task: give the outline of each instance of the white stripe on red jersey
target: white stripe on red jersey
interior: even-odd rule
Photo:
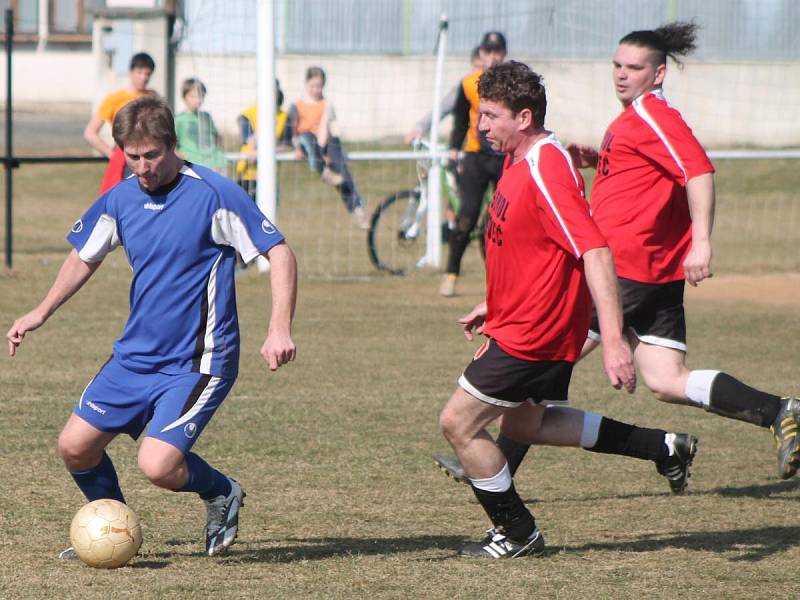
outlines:
[[[618,276],[646,283],[663,283],[684,279],[683,264],[691,245],[691,220],[685,186],[690,179],[714,170],[704,150],[677,110],[667,103],[659,89],[638,98],[612,122],[607,130],[600,149],[597,175],[593,184],[591,198],[592,215],[611,248]]]
[[[574,168],[568,154],[551,134],[535,144],[524,159],[512,165],[508,157],[490,208],[486,237],[487,302],[488,312],[484,330],[503,350],[516,357],[529,360],[576,360],[588,330],[591,301],[584,277],[581,256],[590,249],[606,246],[606,242],[591,218],[583,189],[583,180]]]

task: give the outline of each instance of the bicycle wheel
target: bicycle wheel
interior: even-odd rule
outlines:
[[[389,272],[394,275],[403,275],[415,269],[425,252],[426,242],[424,214],[419,212],[420,196],[419,190],[404,190],[388,197],[377,207],[372,216],[367,241],[370,260],[377,269]]]

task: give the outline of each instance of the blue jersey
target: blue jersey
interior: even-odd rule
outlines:
[[[283,237],[239,186],[208,169],[187,163],[168,189],[149,193],[143,190],[134,176],[126,179],[100,197],[75,224],[67,238],[86,263],[100,262],[112,249],[122,245],[133,273],[130,291],[130,316],[121,337],[114,343],[114,355],[121,365],[133,371],[174,374],[196,372],[227,378],[235,378],[238,370],[240,344],[234,282],[236,251],[248,262],[282,241]]]

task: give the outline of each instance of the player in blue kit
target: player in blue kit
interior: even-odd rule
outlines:
[[[238,372],[239,338],[234,281],[237,250],[247,263],[262,254],[271,262],[272,307],[269,329],[260,352],[272,371],[295,358],[296,349],[290,333],[297,291],[296,259],[280,232],[257,208],[239,186],[207,169],[186,162],[175,154],[176,138],[173,116],[165,102],[153,97],[144,97],[127,104],[114,119],[112,134],[133,174],[102,195],[74,225],[67,239],[73,247],[44,300],[33,310],[15,321],[7,334],[11,357],[28,333],[43,325],[49,317],[87,282],[109,252],[122,245],[133,273],[130,294],[130,316],[121,336],[114,344],[113,354],[87,386],[60,435],[57,448],[66,466],[88,501],[109,497],[124,502],[115,469],[105,449],[115,436],[125,432],[135,439],[145,432],[138,454],[138,466],[152,483],[168,490],[197,493],[207,506],[206,550],[210,557],[223,551],[237,538],[239,512],[245,493],[239,483],[210,466],[190,449],[233,386]],[[69,548],[61,556],[74,557]]]

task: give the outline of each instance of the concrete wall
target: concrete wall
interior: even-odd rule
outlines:
[[[682,71],[670,64],[665,89],[669,101],[681,111],[700,139],[708,148],[800,146],[800,121],[795,113],[800,103],[800,63],[688,63]],[[287,99],[285,107],[301,94],[305,67],[314,64],[323,66],[328,74],[327,95],[335,105],[343,138],[351,142],[400,137],[431,107],[434,64],[433,57],[339,56],[310,56],[288,55],[278,59],[277,72]],[[107,69],[98,71],[98,56],[88,51],[19,49],[14,55],[14,90],[16,107],[36,106],[43,111],[62,112],[65,106],[77,106],[88,119],[91,105],[109,91],[124,85],[124,77]],[[598,144],[606,126],[620,110],[611,85],[610,62],[582,60],[535,61],[523,59],[545,76],[549,103],[547,125],[563,140]],[[236,115],[244,107],[255,102],[255,56],[232,57],[179,55],[176,67],[176,98],[180,99],[179,84],[186,77],[199,76],[209,89],[206,106],[225,133],[235,137]],[[455,84],[469,68],[462,58],[448,60],[444,74],[445,90]],[[153,83],[156,90],[165,92],[164,69],[158,67]],[[0,78],[5,78],[5,62],[0,60]]]
[[[682,113],[704,144],[710,148],[800,146],[800,121],[795,112],[800,103],[800,63],[696,63],[687,63],[682,70],[670,63],[665,89],[666,97]],[[432,57],[345,57],[288,55],[278,59],[277,72],[287,99],[285,107],[301,94],[305,68],[310,65],[322,65],[328,76],[326,94],[334,104],[343,137],[351,142],[401,136],[423,115],[430,110],[433,94],[434,62]],[[538,61],[521,58],[544,76],[548,92],[548,126],[564,140],[598,144],[607,125],[620,110],[613,91],[610,61],[570,60]],[[213,58],[186,56],[178,58],[177,83],[187,76],[199,76],[209,87],[207,106],[221,126],[230,130],[240,109],[255,101],[254,57]],[[460,58],[447,60],[444,77],[446,92],[470,67]]]

